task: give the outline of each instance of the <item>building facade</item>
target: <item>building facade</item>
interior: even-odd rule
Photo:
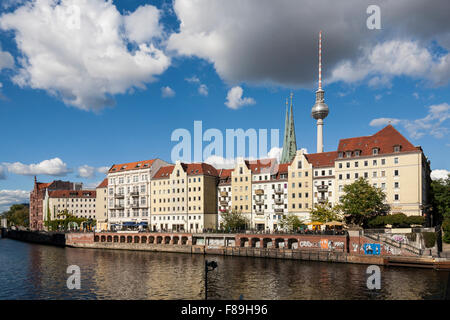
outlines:
[[[37,182],[36,176],[34,179],[34,187],[30,194],[30,205],[29,214],[30,230],[45,230],[44,221],[44,215],[47,215],[47,211],[44,210],[45,198],[48,193],[49,192],[57,190],[82,190],[82,183],[75,183],[68,181],[55,180],[55,181],[49,183],[45,183]]]
[[[96,191],[92,190],[55,190],[49,191],[47,188],[43,202],[44,214],[44,223],[50,218],[51,220],[62,219],[66,216],[66,212],[78,218],[96,219]]]
[[[108,206],[107,208],[108,200],[108,180],[106,177],[96,188],[96,213],[97,229],[102,230],[107,229],[108,215]]]

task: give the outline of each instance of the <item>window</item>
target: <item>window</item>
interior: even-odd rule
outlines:
[[[338,155],[339,158],[342,158],[343,156],[343,152],[339,152]]]
[[[350,174],[348,172],[346,175],[346,179],[350,179]]]
[[[399,176],[399,170],[394,170],[394,176]]]
[[[397,194],[394,195],[394,200],[397,201],[399,200],[399,195]]]
[[[368,161],[366,161],[368,160],[364,161],[364,166],[368,166]]]
[[[354,164],[355,167],[358,167],[359,166],[359,162],[357,160]]]
[[[375,170],[373,173],[373,178],[376,178],[377,177],[377,173]]]
[[[373,150],[373,155],[378,155],[379,153],[379,149],[377,148],[373,148],[372,152]]]
[[[347,151],[346,154],[347,159],[349,157],[351,157],[352,152],[351,151]]]
[[[350,162],[347,162],[346,165],[347,168],[350,168]]]
[[[342,163],[339,163],[339,168],[342,168]]]
[[[376,166],[377,164],[377,160],[373,160],[373,166]]]
[[[360,150],[357,150],[354,152],[355,156],[359,156],[360,154]]]
[[[395,147],[394,145],[394,152],[397,152],[395,153],[400,152],[401,148],[401,146],[400,145],[396,145]]]
[[[397,189],[399,188],[399,182],[395,182],[394,184],[394,188]]]
[[[339,180],[342,180],[342,174],[339,174]]]
[[[298,161],[298,169],[302,169],[302,162],[300,161]]]
[[[397,157],[395,158],[394,159],[394,164],[398,164],[399,162],[399,158]]]
[[[384,165],[385,165],[386,162],[385,159],[381,159],[381,164]]]
[[[357,173],[355,173],[355,179],[358,179],[359,178],[359,174]]]

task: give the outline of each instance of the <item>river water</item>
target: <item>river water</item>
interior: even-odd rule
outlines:
[[[62,248],[25,243],[9,239],[0,239],[0,299],[204,299],[204,259],[217,261],[219,268],[209,273],[208,292],[209,299],[238,299],[241,295],[245,299],[444,299],[447,293],[446,288],[449,284],[449,272],[421,269],[414,269],[395,267],[381,267],[381,290],[372,291],[366,288],[366,266],[361,265],[307,261],[197,255],[170,253],[67,248]],[[81,289],[68,290],[66,283],[69,276],[66,272],[68,265],[78,265],[81,271]]]

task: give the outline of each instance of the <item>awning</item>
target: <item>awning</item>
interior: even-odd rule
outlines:
[[[136,226],[136,223],[134,222],[123,222],[122,226],[127,226],[125,227],[132,226]]]
[[[341,222],[336,221],[333,221],[325,223],[326,226],[343,226],[343,223]]]
[[[324,223],[318,222],[312,222],[308,223],[308,225],[321,225]]]
[[[144,226],[148,226],[148,222],[143,221],[138,224],[139,225]]]

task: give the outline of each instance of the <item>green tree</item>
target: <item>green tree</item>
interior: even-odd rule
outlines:
[[[389,212],[390,208],[385,202],[386,195],[381,189],[371,186],[364,178],[360,178],[353,183],[345,186],[344,187],[344,194],[341,199],[340,208],[342,211],[348,224],[352,224],[360,226],[367,226],[367,222],[374,217],[385,215]]]
[[[438,217],[438,221],[441,222],[446,219],[450,219],[450,173],[446,179],[439,179],[431,181],[431,202],[433,210],[435,217]]]
[[[292,232],[297,231],[301,228],[306,226],[297,216],[293,214],[288,214],[290,215],[283,215],[279,222],[280,226],[281,229],[287,232]]]
[[[222,213],[222,221],[221,225],[222,229],[230,231],[241,230],[247,229],[246,228],[249,223],[248,219],[243,215],[241,211],[233,210]]]
[[[29,226],[29,205],[27,204],[16,204],[11,206],[9,210],[2,213],[1,216],[2,218],[6,218],[9,226],[13,225],[27,227]]]
[[[312,221],[316,221],[324,223],[334,221],[342,221],[342,218],[340,213],[338,207],[331,207],[328,201],[327,202],[320,204],[315,205],[310,211]]]

